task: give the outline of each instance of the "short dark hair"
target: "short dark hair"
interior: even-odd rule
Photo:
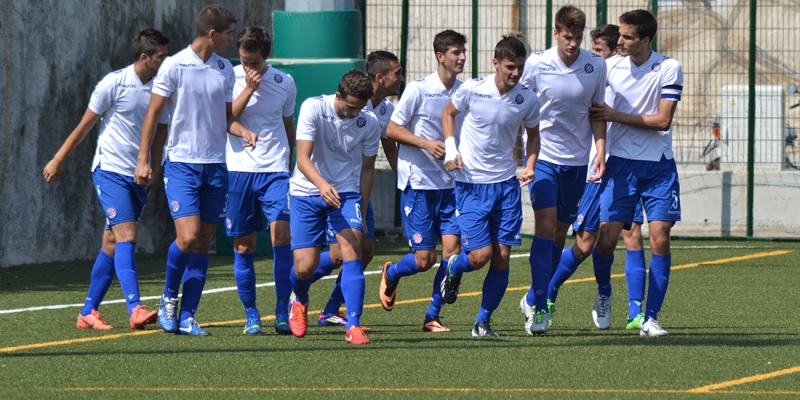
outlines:
[[[498,62],[504,59],[513,61],[521,57],[527,57],[527,51],[523,42],[518,38],[514,36],[505,36],[495,45],[494,57]]]
[[[461,45],[465,45],[467,41],[466,37],[459,33],[452,30],[445,30],[435,35],[433,43],[434,53],[446,53],[449,48]]]
[[[144,54],[151,57],[157,52],[159,46],[164,46],[170,44],[170,39],[157,30],[148,28],[139,33],[132,41],[132,47],[134,60],[138,60],[141,54]]]
[[[378,73],[386,74],[390,71],[392,61],[399,63],[398,57],[393,53],[386,51],[374,51],[367,56],[366,63],[366,71],[370,81],[373,81]]]
[[[201,10],[196,19],[196,26],[197,36],[203,36],[207,34],[212,30],[221,32],[229,28],[233,24],[237,23],[238,21],[234,14],[225,8],[215,4],[207,5]]]
[[[365,101],[371,99],[374,93],[372,85],[366,73],[360,70],[352,69],[342,77],[338,85],[338,91],[341,97],[344,98],[350,95]]]
[[[657,32],[658,23],[656,18],[650,11],[639,9],[626,12],[619,16],[619,20],[620,24],[626,24],[634,27],[640,39],[644,39],[645,37],[649,37],[651,42],[652,42]]]
[[[620,35],[619,32],[619,26],[611,24],[607,24],[600,27],[596,29],[591,31],[591,35],[592,41],[599,40],[604,41],[612,52],[617,48]]]
[[[272,48],[272,42],[268,32],[265,28],[258,26],[256,27],[249,27],[245,29],[238,35],[236,43],[238,49],[242,50],[247,53],[255,53],[260,52],[264,58],[269,58]]]
[[[558,32],[564,32],[564,31],[576,34],[580,34],[584,31],[586,24],[586,16],[584,12],[575,6],[567,5],[560,8],[554,17],[555,27]]]

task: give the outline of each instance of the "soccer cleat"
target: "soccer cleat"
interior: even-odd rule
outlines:
[[[148,310],[145,305],[140,305],[132,308],[132,313],[129,320],[130,324],[130,328],[136,330],[140,330],[144,329],[145,325],[154,324],[157,320],[158,316],[158,312],[153,310]]]
[[[552,328],[554,323],[553,316],[555,312],[555,308],[556,306],[554,302],[548,299],[547,301],[548,309],[548,328]]]
[[[361,326],[352,326],[347,330],[345,339],[346,343],[356,345],[369,344],[370,342],[365,333],[365,331],[369,331],[369,328]]]
[[[657,320],[651,317],[643,324],[640,330],[640,336],[649,336],[653,337],[662,336],[668,336],[668,332],[664,329],[660,325]]]
[[[424,322],[422,330],[425,332],[438,333],[446,333],[451,331],[450,329],[442,325],[438,317],[434,317],[429,319]]]
[[[592,311],[592,316],[594,323],[598,329],[605,330],[610,328],[611,324],[611,300],[610,296],[605,296],[598,293]]]
[[[110,330],[114,328],[103,320],[103,315],[98,312],[99,311],[93,309],[88,316],[83,316],[79,313],[76,325],[78,329]]]
[[[260,315],[257,311],[256,313],[249,316],[246,321],[245,326],[243,333],[249,335],[254,335],[262,333],[261,326],[261,319]]]
[[[304,337],[307,331],[308,324],[307,317],[307,305],[295,300],[294,294],[293,294],[290,301],[291,306],[289,316],[289,325],[291,333],[296,337]]]
[[[289,335],[292,333],[290,328],[289,321],[289,313],[285,314],[280,314],[276,315],[274,324],[276,333],[280,335]]]
[[[347,326],[347,320],[344,316],[344,314],[342,311],[338,311],[337,314],[324,314],[326,313],[321,314],[317,322],[319,326],[327,327],[328,326]]]
[[[644,321],[644,313],[641,313],[637,315],[632,319],[631,319],[627,322],[626,329],[631,330],[637,329],[641,329],[643,325]]]
[[[386,311],[391,311],[393,310],[396,294],[397,283],[393,282],[388,278],[387,273],[388,268],[392,265],[391,261],[387,261],[383,267],[379,291],[379,296],[381,304]]]
[[[549,313],[545,310],[539,310],[534,312],[533,322],[530,329],[530,335],[541,335],[546,334],[549,328]]]
[[[498,337],[498,334],[492,329],[490,324],[492,320],[486,320],[475,324],[471,332],[471,336],[476,337]]]
[[[453,304],[457,299],[458,293],[462,277],[451,274],[450,268],[459,256],[456,254],[449,257],[448,266],[445,279],[441,282],[441,294],[446,304]]]
[[[198,336],[211,336],[210,332],[200,327],[200,325],[191,317],[181,321],[180,326],[178,333],[181,335]]]
[[[162,297],[159,307],[158,314],[158,322],[161,328],[166,332],[173,333],[178,330],[178,324],[176,311],[178,299],[176,298],[172,298]]]
[[[528,335],[532,335],[531,328],[533,324],[534,320],[534,312],[532,307],[528,305],[526,300],[526,296],[522,296],[524,297],[520,300],[519,307],[520,312],[524,315],[525,319],[525,331]]]

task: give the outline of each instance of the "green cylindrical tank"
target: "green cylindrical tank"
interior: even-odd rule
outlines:
[[[283,59],[363,58],[362,49],[362,33],[361,14],[359,10],[343,10],[339,11],[297,12],[273,11],[274,43],[273,57]]]

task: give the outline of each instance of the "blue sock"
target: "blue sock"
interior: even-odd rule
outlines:
[[[288,313],[288,303],[292,290],[292,285],[290,279],[290,273],[293,268],[293,255],[290,244],[286,246],[281,246],[273,247],[273,273],[275,284],[275,291],[277,299],[275,311],[275,315]]]
[[[663,255],[652,254],[650,265],[649,281],[645,317],[645,322],[650,318],[657,319],[657,315],[663,304],[669,282],[669,278],[671,265],[671,254]]]
[[[582,262],[583,261],[575,256],[573,248],[572,247],[561,253],[560,262],[549,284],[548,293],[548,299],[554,302],[556,301],[560,287],[573,275]]]
[[[425,321],[428,321],[434,318],[438,318],[442,306],[445,304],[440,291],[442,281],[445,279],[446,274],[446,270],[448,267],[448,260],[443,258],[436,272],[434,279],[431,300],[426,314]]]
[[[338,266],[334,264],[330,256],[330,252],[321,252],[318,266],[311,278],[312,283],[317,281],[322,278],[330,275]]]
[[[135,259],[136,242],[117,242],[114,259],[114,265],[121,288],[127,304],[129,317],[132,313],[133,308],[140,305],[140,296]]]
[[[611,270],[614,260],[614,256],[613,251],[609,257],[603,257],[597,253],[596,248],[595,248],[592,255],[593,259],[593,264],[596,281],[598,285],[598,293],[601,295],[610,297],[612,293],[611,282]]]
[[[552,259],[551,280],[553,276],[556,272],[561,260],[562,254],[564,250],[564,245],[563,243],[560,245],[553,245],[552,252]]]
[[[304,304],[308,304],[309,300],[309,296],[308,294],[310,287],[313,282],[312,278],[305,280],[301,280],[296,274],[294,267],[290,272],[290,281],[292,285],[292,289],[294,292],[296,300]]]
[[[465,250],[460,253],[458,257],[453,264],[451,264],[448,266],[450,273],[459,276],[466,272],[470,272],[474,271],[474,267],[471,264],[469,260],[468,252]]]
[[[644,300],[646,279],[646,269],[644,249],[638,250],[628,250],[626,253],[625,275],[628,289],[629,307],[629,319],[635,318],[638,314],[642,313],[642,304]]]
[[[81,315],[85,316],[90,314],[93,309],[97,311],[113,280],[114,272],[114,257],[107,254],[101,249],[95,262],[91,274],[90,285]]]
[[[397,264],[391,264],[387,270],[387,276],[392,282],[397,283],[401,277],[411,276],[420,272],[416,262],[414,253],[407,253]]]
[[[490,320],[493,312],[499,305],[506,291],[509,281],[509,267],[501,271],[491,266],[486,276],[483,284],[481,306],[478,314],[476,318],[476,323]]]
[[[163,296],[169,298],[177,298],[179,291],[182,277],[188,265],[192,253],[184,253],[177,245],[174,241],[169,248],[167,258],[166,282]]]
[[[207,272],[209,264],[209,255],[205,254],[191,253],[189,262],[183,276],[183,295],[180,306],[180,321],[184,321],[188,318],[193,318],[199,305],[206,280]]]
[[[246,313],[250,310],[256,309],[256,277],[254,263],[254,253],[242,254],[234,251],[234,275],[237,287],[238,294],[244,306]]]
[[[547,310],[547,293],[551,276],[553,248],[554,240],[544,239],[534,236],[533,240],[531,244],[529,259],[531,270],[532,282],[526,298],[527,305],[535,306],[537,310]]]
[[[363,307],[365,290],[365,282],[363,265],[361,260],[356,260],[344,261],[342,269],[342,290],[344,297],[347,310],[347,322],[346,330],[353,326],[360,326],[360,317],[363,311]]]
[[[330,315],[337,315],[339,310],[341,306],[344,302],[344,296],[342,290],[341,284],[342,278],[342,274],[340,273],[337,278],[333,289],[330,297],[323,311],[323,314]]]

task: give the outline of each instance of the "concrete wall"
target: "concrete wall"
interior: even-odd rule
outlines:
[[[0,110],[0,237],[0,266],[5,266],[94,257],[99,249],[104,219],[93,189],[89,170],[97,136],[96,129],[64,164],[64,174],[59,184],[48,187],[42,176],[42,169],[55,153],[83,115],[95,84],[106,74],[132,63],[130,40],[142,29],[152,27],[161,30],[172,39],[169,52],[173,54],[189,45],[195,34],[194,16],[210,1],[166,0],[89,1],[85,0],[7,0],[0,3],[0,32],[6,43],[0,50],[3,67],[0,73],[0,93],[5,94]],[[173,225],[167,211],[163,189],[157,188],[151,195],[140,224],[139,247],[142,252],[164,251],[174,237]],[[230,9],[239,19],[237,30],[249,25],[263,25],[271,29],[271,10],[284,8],[285,2],[281,0],[217,0],[220,4]],[[230,45],[225,54],[228,58],[235,54],[235,45]]]

